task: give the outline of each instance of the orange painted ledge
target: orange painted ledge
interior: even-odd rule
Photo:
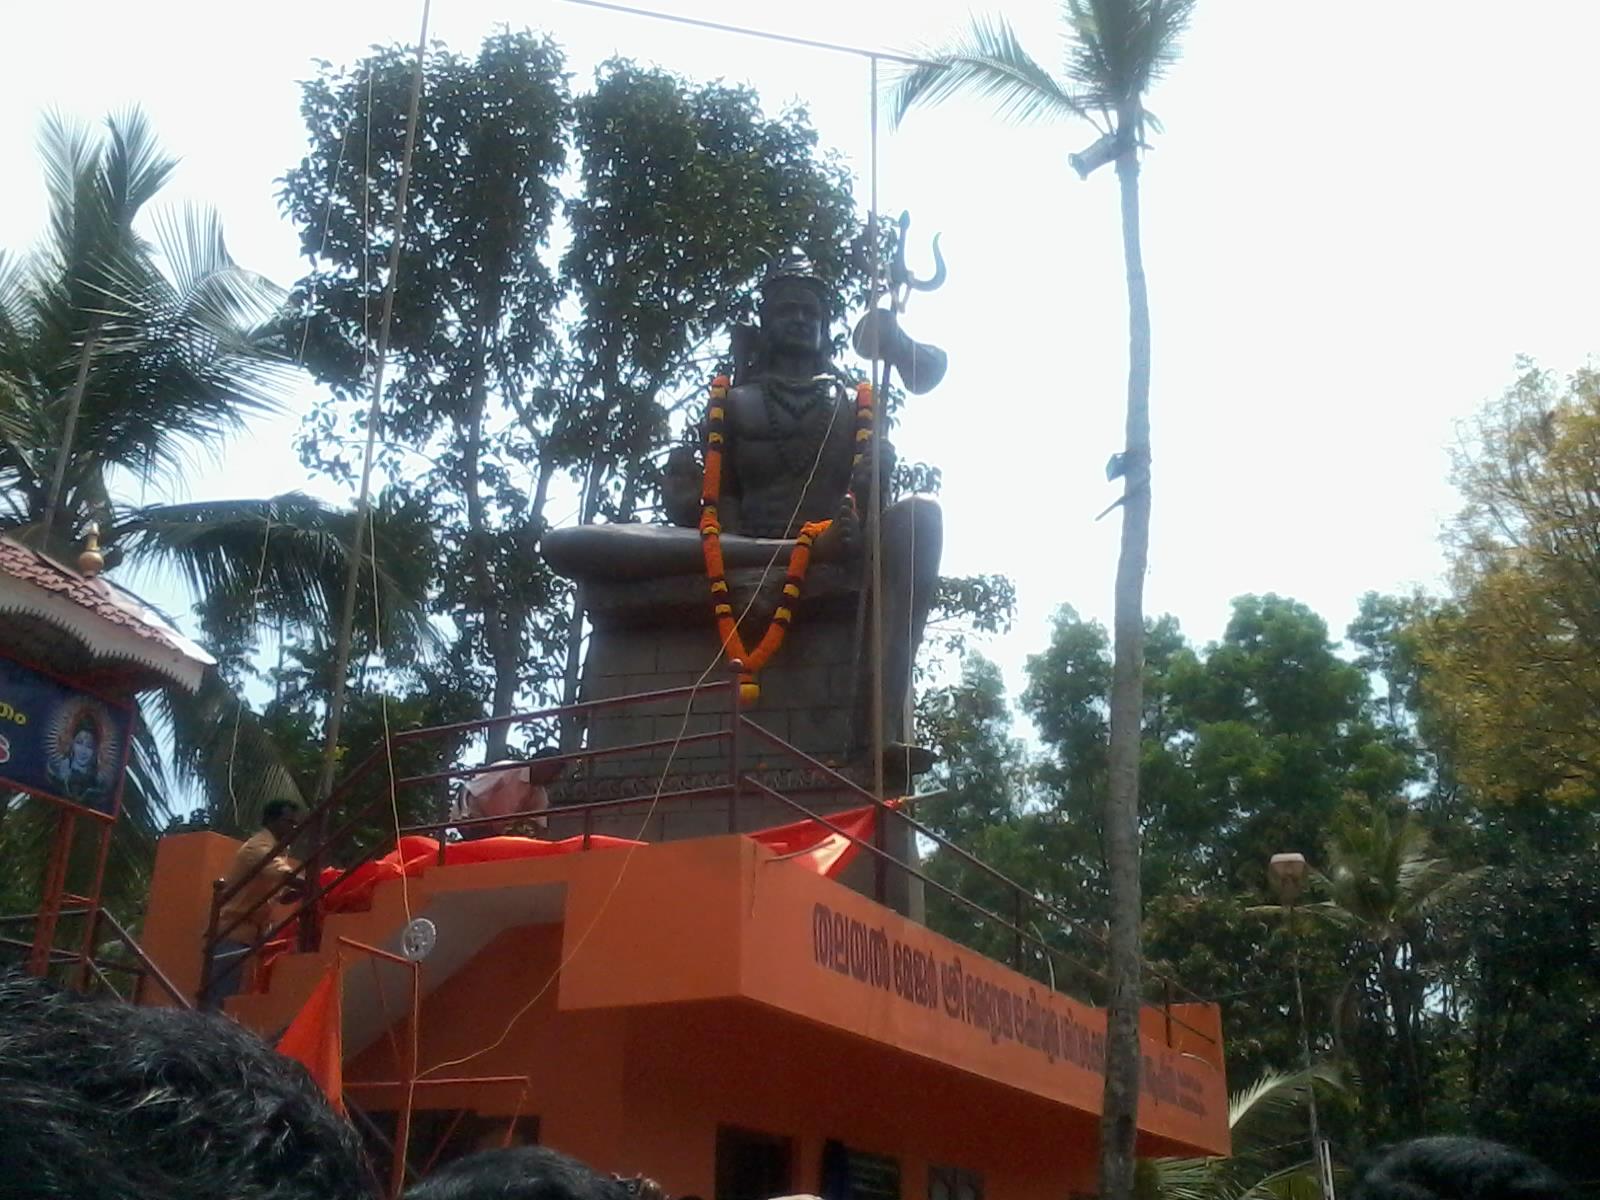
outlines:
[[[688,1000],[742,998],[1027,1092],[1082,1112],[1098,1114],[1101,1104],[1105,1011],[1071,999],[896,914],[833,881],[783,862],[745,838],[723,837],[642,848],[618,883],[616,865],[597,855],[570,884],[564,931],[566,963],[558,990],[561,1009],[622,1007]],[[1215,1005],[1174,1005],[1171,1046],[1162,1009],[1146,1009],[1141,1023],[1144,1065],[1139,1128],[1168,1154],[1227,1154],[1230,1148],[1219,1014]]]
[[[409,911],[436,921],[440,944],[423,968],[428,994],[480,953],[493,953],[497,934],[524,925],[560,925],[561,946],[556,1011],[619,1009],[707,1001],[742,1000],[982,1078],[1087,1115],[1100,1112],[1105,1012],[1056,993],[742,837],[726,836],[544,858],[434,868],[409,882]],[[1220,1019],[1215,1005],[1187,1004],[1142,1013],[1143,1079],[1139,1121],[1145,1153],[1226,1155],[1230,1149]],[[406,920],[399,881],[379,885],[370,912],[337,914],[328,920],[323,952],[289,956],[274,968],[271,992],[230,1000],[229,1011],[259,1030],[283,1028],[320,978],[340,935],[389,947]],[[209,872],[222,852],[208,842],[167,858],[186,869],[193,904],[196,867]],[[484,996],[475,1018],[492,1029],[511,1016],[526,996]],[[151,915],[166,944],[204,927],[200,916]],[[366,1039],[351,1040],[353,1016],[346,1012],[346,1054],[359,1051]],[[176,978],[184,963],[157,958]],[[160,859],[153,899],[163,896]]]

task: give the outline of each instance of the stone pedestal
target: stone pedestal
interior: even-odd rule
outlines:
[[[699,684],[698,695],[593,712],[581,732],[585,748],[604,749],[688,737],[727,727],[731,693],[704,578],[686,576],[643,584],[587,585],[583,599],[592,629],[581,681],[581,701],[592,701]],[[759,677],[761,695],[744,713],[756,723],[870,791],[872,782],[862,698],[871,684],[860,634],[859,597],[848,571],[824,565],[813,569],[784,645]],[[658,841],[760,829],[804,819],[803,813],[754,789],[745,789],[736,806],[726,797],[671,797],[670,793],[725,785],[730,779],[730,748],[726,739],[665,746],[591,760],[551,788],[550,837],[583,833],[584,821],[558,811],[566,803],[664,795],[652,810],[646,803],[591,815],[590,832]],[[740,770],[823,816],[862,805],[866,800],[747,729],[740,735]],[[728,576],[736,613],[751,609],[741,625],[750,643],[759,639],[782,591],[782,563],[769,572],[739,571]],[[920,883],[886,865],[886,901],[900,912],[921,915]],[[885,848],[903,862],[917,863],[914,838],[904,823],[888,821]],[[844,882],[870,895],[875,893],[876,856],[863,852],[845,873]],[[890,782],[891,792],[909,791],[909,780]]]

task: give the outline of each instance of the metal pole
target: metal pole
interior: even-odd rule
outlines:
[[[213,881],[206,932],[202,941],[202,956],[199,987],[196,996],[196,1006],[203,1011],[209,1011],[211,1007],[211,995],[214,973],[214,963],[217,947],[222,893],[227,889],[226,879],[218,878]]]
[[[91,889],[87,898],[88,906],[81,955],[82,960],[78,976],[78,988],[85,991],[89,983],[90,968],[94,963],[97,936],[100,920],[104,878],[113,828],[113,821],[102,822],[100,843],[98,848]]]
[[[68,867],[69,855],[76,828],[76,815],[70,808],[58,807],[56,828],[44,875],[40,906],[28,968],[28,974],[43,977],[49,970]]]
[[[404,1189],[408,1164],[414,1090],[420,1065],[418,1058],[418,1045],[420,1014],[420,963],[408,962],[411,972],[412,1008],[407,1020],[406,1031],[410,1036],[410,1047],[407,1058],[408,1067],[406,1080],[407,1086],[405,1101],[398,1113],[395,1140],[395,1157],[392,1165],[389,1200],[398,1200]]]
[[[741,687],[740,680],[744,667],[740,660],[734,659],[728,663],[729,715],[730,722],[728,744],[729,796],[728,833],[739,832],[739,815],[741,786],[740,773],[741,728],[743,717],[741,706]]]
[[[1328,1176],[1327,1155],[1321,1136],[1312,1065],[1308,1026],[1302,988],[1297,930],[1294,921],[1295,906],[1291,903],[1288,907],[1288,917],[1291,946],[1291,961],[1303,1062],[1307,1077],[1309,1121],[1314,1163],[1320,1200],[1335,1200],[1331,1180]]]
[[[871,443],[868,522],[870,567],[870,627],[871,699],[870,724],[872,739],[874,795],[880,801],[885,798],[884,769],[885,736],[883,706],[883,610],[881,532],[882,485],[880,466],[885,415],[887,368],[878,379],[882,348],[876,335],[872,343],[873,407],[874,430]],[[870,57],[870,204],[868,221],[872,277],[869,289],[870,313],[875,311],[880,278],[878,223],[878,57]]]

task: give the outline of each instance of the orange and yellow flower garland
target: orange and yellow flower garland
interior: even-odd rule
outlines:
[[[720,495],[722,455],[726,439],[726,402],[729,386],[729,377],[719,375],[712,381],[708,411],[701,513],[699,525],[707,574],[722,648],[729,658],[741,662],[740,702],[752,703],[760,696],[756,676],[781,646],[793,616],[792,606],[798,603],[814,540],[831,525],[831,521],[807,522],[802,526],[788,562],[782,600],[762,638],[752,651],[746,649],[734,617],[721,549],[717,503]],[[854,467],[861,463],[873,433],[872,389],[868,383],[857,385]]]

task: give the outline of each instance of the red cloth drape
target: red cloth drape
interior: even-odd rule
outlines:
[[[341,966],[336,959],[278,1042],[277,1048],[280,1053],[303,1064],[335,1108],[341,1113],[345,1112],[342,1094],[342,1031]]]
[[[838,833],[809,818],[746,835],[779,855],[825,877],[837,877],[859,853],[860,843],[873,841],[877,817],[876,806],[869,805],[832,814],[827,820],[843,832]],[[396,849],[357,868],[334,887],[342,872],[339,868],[324,868],[321,885],[331,888],[322,902],[323,913],[368,910],[375,888],[387,881],[404,877],[417,878],[441,862],[438,840],[412,835],[401,839]],[[444,844],[442,866],[453,866],[474,863],[548,857],[585,851],[585,838],[577,836],[555,841],[517,836],[502,836]],[[294,929],[292,925],[262,951],[256,986],[265,989],[272,962],[293,943]],[[586,848],[600,850],[644,845],[643,841],[591,834]],[[902,801],[892,800],[888,806],[897,808]]]
[[[330,891],[323,902],[327,912],[360,911],[369,907],[374,889],[383,882],[404,876],[416,878],[435,865],[452,866],[474,863],[548,857],[590,850],[614,849],[646,844],[635,840],[592,834],[586,843],[581,835],[555,841],[517,836],[502,836],[445,844],[441,864],[439,842],[433,838],[405,836],[391,853],[362,865]],[[823,876],[835,877],[853,860],[862,842],[871,842],[876,824],[876,806],[865,806],[829,816],[830,823],[845,832],[837,833],[816,821],[808,819],[751,833],[751,839]],[[322,883],[332,885],[341,872],[333,867],[323,870]]]

